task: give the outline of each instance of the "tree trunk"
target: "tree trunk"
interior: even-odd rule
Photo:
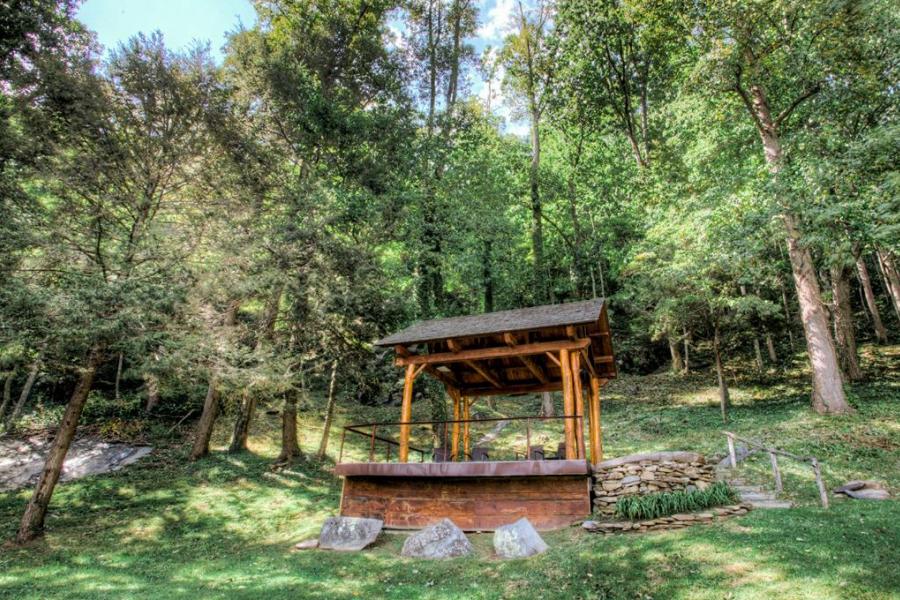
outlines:
[[[768,331],[765,335],[765,340],[769,358],[773,365],[777,365],[777,356],[772,335]]]
[[[714,328],[714,339],[713,344],[715,364],[720,402],[720,408],[723,422],[728,423],[728,411],[730,407],[730,396],[728,386],[725,378],[721,356],[720,341],[720,331],[717,323]]]
[[[484,313],[494,312],[494,287],[492,261],[492,241],[486,240],[483,246],[482,271],[482,277],[484,298]]]
[[[833,301],[833,320],[835,339],[841,371],[848,381],[858,381],[862,379],[863,375],[859,366],[850,296],[850,267],[845,265],[831,265],[830,273]]]
[[[671,368],[673,373],[681,373],[684,369],[684,363],[678,343],[673,337],[669,336],[667,339],[670,351],[671,359]]]
[[[209,453],[209,445],[216,419],[218,415],[219,407],[219,402],[216,376],[212,375],[209,380],[207,393],[204,403],[202,414],[198,423],[193,446],[189,458],[192,460],[197,460],[205,456]]]
[[[857,253],[856,262],[858,277],[864,294],[865,302],[871,315],[877,343],[882,344],[887,344],[887,333],[881,318],[880,311],[877,304],[873,290],[870,276],[864,259],[861,254]]]
[[[27,377],[26,381],[17,401],[12,411],[9,415],[6,422],[6,428],[8,432],[15,431],[18,420],[29,398],[32,389],[40,369],[40,356],[32,364]]]
[[[546,417],[551,417],[555,416],[555,411],[553,397],[551,392],[542,392],[541,416]]]
[[[690,373],[690,333],[686,327],[683,330],[684,364],[684,373],[686,374]]]
[[[876,253],[883,277],[885,281],[885,285],[897,316],[900,321],[900,275],[898,272],[892,256],[886,251],[879,249]]]
[[[239,453],[247,450],[247,443],[250,427],[255,406],[255,396],[247,389],[243,389],[241,396],[241,401],[238,408],[238,413],[236,418],[231,441],[228,450],[229,453]]]
[[[752,335],[752,339],[754,351],[754,356],[757,369],[760,373],[764,371],[765,367],[762,356],[761,347],[758,336],[754,333]],[[741,296],[746,297],[747,295],[746,286],[741,283],[740,288]]]
[[[803,244],[797,217],[784,205],[781,218],[785,228],[787,247],[799,303],[812,374],[812,406],[818,413],[841,414],[852,412],[845,395],[836,352],[829,332],[828,321],[823,305],[815,268],[809,248]],[[748,109],[752,114],[761,138],[765,159],[774,178],[781,170],[783,153],[775,121],[772,116],[763,89],[757,85],[751,85],[749,97],[745,97]]]
[[[151,373],[146,373],[144,376],[146,391],[147,395],[145,408],[145,412],[150,413],[158,404],[160,399],[159,384],[159,380],[157,376]]]
[[[786,290],[783,278],[778,274],[778,281],[782,299],[785,316],[785,322],[788,335],[791,352],[795,352],[795,345],[793,333],[794,322],[789,307]]]
[[[36,538],[42,533],[46,514],[55,486],[58,481],[66,455],[76,432],[77,425],[91,389],[95,373],[102,359],[102,352],[95,346],[88,356],[77,386],[70,398],[58,430],[53,440],[41,474],[32,496],[25,509],[16,538],[17,543],[24,543]]]
[[[16,374],[14,370],[7,373],[3,389],[3,396],[2,405],[0,405],[0,423],[3,423],[3,418],[11,402],[12,390],[12,385]]]
[[[121,352],[119,352],[118,356],[116,376],[115,377],[115,381],[114,396],[117,401],[121,399],[120,390],[120,386],[123,369],[124,361],[124,354]]]
[[[323,433],[318,453],[318,458],[323,459],[326,455],[330,432],[332,426],[336,400],[335,395],[335,390],[336,376],[339,362],[335,360],[332,365],[327,403]]]
[[[296,397],[289,391],[285,397],[282,413],[282,423],[281,450],[280,454],[275,463],[291,465],[294,461],[302,458],[302,452],[299,446],[297,432],[297,404]]]
[[[531,133],[532,156],[529,173],[532,220],[532,229],[531,234],[534,265],[534,288],[536,300],[541,303],[547,300],[547,279],[544,270],[542,217],[542,205],[539,186],[540,153],[539,122],[540,117],[536,108],[532,108],[531,115],[532,122]],[[536,103],[532,99],[532,104]]]

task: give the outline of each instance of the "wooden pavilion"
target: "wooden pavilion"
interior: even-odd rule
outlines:
[[[341,445],[347,433],[365,435],[370,441],[369,462],[339,463],[335,472],[344,477],[341,515],[383,518],[387,527],[418,528],[447,516],[465,530],[488,530],[526,516],[541,530],[566,525],[590,513],[590,465],[602,461],[601,387],[616,374],[605,301],[597,299],[421,322],[376,342],[378,346],[395,348],[395,364],[406,369],[399,422],[358,424],[345,427]],[[523,416],[503,419],[526,423],[525,449],[512,460],[487,460],[487,451],[470,447],[470,429],[474,424],[501,419],[471,419],[471,406],[479,396],[520,395],[562,390],[564,414],[557,417]],[[423,372],[442,382],[454,407],[452,421],[412,421],[413,384]],[[539,420],[561,422],[562,429],[555,457],[531,445],[531,424]],[[430,426],[435,442],[421,448],[411,444],[411,428]],[[386,448],[386,460],[375,461],[376,445]],[[418,463],[410,462],[410,451],[417,453]],[[585,439],[585,415],[588,425]]]

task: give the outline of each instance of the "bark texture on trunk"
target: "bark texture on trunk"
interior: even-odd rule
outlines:
[[[90,392],[96,371],[102,359],[102,353],[99,348],[93,348],[87,358],[78,383],[68,403],[58,430],[52,442],[48,456],[33,494],[25,509],[16,538],[17,543],[26,543],[42,534],[46,514],[54,490],[59,478],[67,452],[75,435],[78,422]]]
[[[543,242],[543,230],[542,226],[543,216],[539,185],[540,155],[539,114],[536,108],[532,108],[531,115],[532,122],[531,133],[532,156],[529,173],[530,183],[530,191],[532,218],[532,229],[531,233],[534,268],[535,294],[538,302],[546,301],[547,293],[546,279],[544,271]]]
[[[218,415],[219,405],[217,382],[215,375],[210,377],[207,392],[201,416],[198,422],[193,445],[190,455],[190,460],[197,460],[205,456],[209,453],[209,445],[216,419]]]
[[[830,269],[830,277],[832,286],[834,331],[837,350],[842,373],[848,381],[858,381],[862,379],[863,375],[859,366],[850,295],[850,266],[834,265]]]
[[[114,396],[117,401],[121,398],[120,391],[120,387],[124,364],[124,353],[119,352],[118,357],[116,374],[115,379],[115,387]]]
[[[871,280],[865,260],[861,255],[857,255],[856,262],[858,276],[870,316],[871,315],[877,343],[882,344],[887,344],[887,333],[881,317],[872,286]]]
[[[234,426],[231,442],[228,449],[228,453],[239,453],[247,450],[247,442],[251,423],[255,407],[255,397],[250,390],[245,389],[242,393]]]
[[[879,249],[876,253],[885,282],[889,297],[890,297],[898,319],[900,321],[900,274],[897,269],[893,256],[885,250]]]
[[[335,391],[336,376],[339,362],[335,360],[332,365],[329,387],[325,418],[323,433],[318,452],[318,458],[323,459],[326,455],[330,432],[332,426],[336,400]]]
[[[720,332],[718,325],[714,326],[714,337],[713,344],[715,363],[720,403],[720,408],[723,422],[728,422],[728,410],[730,407],[730,395],[728,386],[725,378],[723,365],[721,355]]]
[[[12,390],[12,386],[15,376],[15,371],[10,371],[6,376],[3,388],[3,397],[2,404],[0,404],[0,421],[1,423],[11,402]]]
[[[553,397],[551,392],[542,392],[541,416],[547,417],[551,417],[555,416]]]
[[[812,373],[812,406],[818,413],[843,414],[853,411],[846,400],[836,352],[828,327],[828,319],[823,306],[814,263],[809,248],[802,244],[802,238],[797,217],[785,206],[781,215],[786,234],[786,242],[796,290]],[[763,88],[754,84],[749,87],[749,96],[745,91],[739,90],[757,127],[762,143],[765,159],[774,178],[782,169],[783,152],[777,130],[777,125],[772,115]]]
[[[671,357],[671,368],[673,373],[681,373],[684,369],[684,362],[677,340],[670,336],[667,339]]]
[[[295,461],[302,458],[302,452],[299,446],[297,432],[297,404],[296,397],[289,391],[285,398],[282,414],[281,452],[275,463],[290,465]]]
[[[764,371],[765,366],[763,360],[761,349],[761,347],[758,336],[754,333],[752,335],[752,339],[754,351],[754,356],[757,369],[760,372]],[[742,284],[740,288],[741,295],[745,297],[747,296],[746,286]]]
[[[157,376],[150,373],[144,374],[145,386],[147,395],[145,407],[145,412],[152,412],[155,407],[159,404],[160,397],[159,384],[159,380]]]
[[[6,425],[7,431],[11,432],[15,430],[19,418],[29,398],[32,389],[40,370],[40,357],[32,363],[25,383],[20,393],[18,400],[7,418]]]
[[[773,338],[771,334],[767,332],[765,336],[765,340],[769,358],[773,365],[777,364],[777,355],[774,344]]]

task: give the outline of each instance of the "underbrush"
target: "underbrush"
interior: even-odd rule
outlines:
[[[655,493],[641,496],[629,496],[621,497],[616,503],[615,509],[617,517],[632,520],[639,520],[652,519],[679,513],[690,512],[736,503],[739,499],[736,493],[726,482],[717,482],[705,489]]]

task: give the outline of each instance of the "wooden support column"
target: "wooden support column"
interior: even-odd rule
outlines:
[[[409,364],[406,369],[401,409],[401,418],[399,447],[398,456],[399,462],[404,463],[408,462],[410,429],[409,421],[411,421],[411,406],[413,395],[413,386],[417,370],[415,365]]]
[[[564,416],[569,417],[575,415],[575,405],[571,364],[570,351],[567,349],[561,349],[560,354],[561,377],[563,386],[563,396]],[[575,419],[569,418],[564,419],[565,443],[565,451],[566,459],[572,459],[576,458],[577,448],[577,439],[575,429]]]
[[[603,460],[601,415],[600,392],[601,383],[599,378],[595,377],[590,378],[591,395],[589,406],[589,420],[590,424],[589,435],[590,439],[591,463],[596,465]]]
[[[469,432],[470,407],[471,399],[467,397],[462,397],[463,415],[463,419],[466,421],[463,425],[463,461],[468,460],[470,455],[470,430]]]
[[[459,391],[451,389],[449,392],[453,401],[453,420],[455,421],[452,426],[451,447],[451,460],[458,461],[460,430],[460,423],[458,422],[461,418],[461,397]]]
[[[576,458],[585,459],[586,457],[584,434],[584,401],[580,369],[580,353],[576,352],[571,352],[571,364],[575,405],[575,414],[579,417],[575,421],[578,454]]]

